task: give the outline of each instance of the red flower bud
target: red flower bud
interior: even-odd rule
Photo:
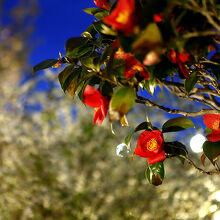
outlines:
[[[103,96],[100,92],[91,86],[89,85],[87,85],[83,93],[83,100],[85,104],[95,109],[94,114],[94,119],[93,124],[101,125],[105,117],[106,117],[109,105],[109,101],[107,97]]]
[[[135,31],[135,26],[134,22],[135,18],[134,16],[135,6],[135,0],[118,0],[116,7],[114,9],[109,16],[105,17],[103,20],[103,22],[113,27],[114,29],[119,31],[123,33],[124,34],[133,34]]]
[[[212,142],[215,142],[220,141],[220,115],[214,114],[206,114],[204,115],[203,116],[203,120],[205,124],[208,128],[212,129],[212,131],[208,136],[207,134],[207,139]]]
[[[109,2],[108,0],[94,0],[94,4],[95,3],[97,7],[107,10],[109,10],[110,9]]]
[[[158,23],[163,21],[163,17],[162,14],[154,14],[154,18],[153,16],[154,22]]]
[[[154,131],[146,131],[142,132],[138,138],[137,142],[137,146],[135,149],[135,154],[140,157],[148,158],[148,163],[149,165],[162,161],[166,158],[164,148],[164,141],[162,132],[161,132],[157,130],[152,130]]]
[[[187,78],[189,78],[189,72],[185,65],[183,64],[189,60],[189,56],[188,52],[184,49],[184,52],[183,53],[179,52],[174,52],[176,51],[172,49],[169,54],[168,56],[171,61],[171,62],[176,63],[178,64],[179,68],[183,75]]]

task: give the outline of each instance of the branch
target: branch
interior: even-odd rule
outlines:
[[[164,80],[158,80],[158,82],[167,88],[170,92],[175,94],[180,97],[185,99],[198,102],[208,106],[211,108],[216,108],[214,109],[220,110],[220,106],[216,99],[212,99],[207,97],[204,97],[204,95],[195,94],[197,93],[195,91],[197,91],[205,93],[204,91],[206,91],[206,94],[211,95],[213,95],[220,96],[212,90],[206,89],[206,90],[194,88],[194,92],[189,95],[186,92],[183,84],[175,82],[171,82]],[[196,89],[198,90],[195,90]],[[212,94],[209,94],[210,93]]]
[[[192,166],[200,173],[210,175],[220,175],[220,170],[218,171],[206,171],[196,166],[194,162],[186,156],[182,155],[174,154],[170,154],[166,153],[167,156],[169,156],[169,158],[173,158],[173,156],[178,156],[184,159],[188,162],[188,164]]]
[[[182,158],[183,158],[191,165],[201,173],[203,174],[212,175],[220,175],[220,171],[206,171],[196,166],[194,162],[190,159],[187,157],[183,155],[177,155]]]
[[[147,106],[162,110],[168,113],[173,114],[179,114],[183,115],[187,117],[194,117],[203,115],[207,113],[210,114],[220,114],[220,111],[212,109],[201,109],[200,111],[196,112],[188,112],[181,110],[176,109],[172,109],[159,105],[155,103],[154,103],[148,99],[138,96],[137,97],[136,102],[138,103],[145,104]]]
[[[220,31],[214,31],[208,30],[210,31],[198,32],[193,32],[189,33],[191,32],[185,34],[184,33],[182,37],[187,39],[188,38],[197,37],[204,36],[219,35],[220,33]]]

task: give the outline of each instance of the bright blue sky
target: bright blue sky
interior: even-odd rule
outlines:
[[[31,54],[30,59],[30,65],[34,65],[46,59],[53,58],[58,58],[58,54],[59,50],[64,55],[64,46],[67,39],[74,36],[79,36],[93,20],[93,17],[89,15],[82,11],[82,9],[95,6],[92,0],[80,0],[82,1],[74,0],[39,0],[39,6],[40,12],[35,20],[35,29],[32,38],[31,42],[37,44]]]

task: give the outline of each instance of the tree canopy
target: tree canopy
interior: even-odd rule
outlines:
[[[73,97],[77,95],[85,105],[94,108],[94,115],[93,124],[101,125],[104,119],[108,116],[110,125],[120,120],[122,126],[128,126],[127,114],[140,104],[172,114],[177,116],[166,121],[160,128],[151,123],[151,118],[147,117],[146,121],[141,122],[134,130],[125,137],[124,143],[131,158],[135,156],[147,158],[147,165],[145,173],[147,180],[154,185],[160,185],[164,178],[164,160],[175,157],[183,163],[186,161],[201,173],[211,175],[219,175],[220,171],[217,161],[220,155],[220,88],[219,84],[220,56],[219,48],[220,38],[220,5],[217,0],[154,0],[118,0],[114,1],[102,0],[93,0],[97,7],[84,9],[85,12],[95,17],[95,21],[78,37],[71,37],[65,44],[66,54],[57,59],[47,59],[34,67],[34,73],[50,67],[59,68],[62,64],[66,67],[59,73],[58,78],[62,89]],[[207,135],[203,147],[203,153],[201,157],[201,163],[205,166],[205,160],[209,160],[213,166],[213,170],[200,169],[188,155],[187,147],[175,138],[175,134],[172,141],[165,141],[164,135],[173,131],[176,135],[185,130],[198,127],[197,123],[193,123],[192,117],[203,116],[204,124],[208,127],[204,131]],[[166,105],[161,104],[154,95],[159,88],[161,94],[168,96],[173,94],[182,100],[192,101],[195,107],[199,105],[200,110],[194,111],[186,101],[184,108],[176,107],[168,97]],[[134,149],[130,143],[133,135],[141,131]]]

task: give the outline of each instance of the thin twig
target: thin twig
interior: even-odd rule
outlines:
[[[176,109],[172,109],[159,105],[155,103],[154,103],[148,99],[138,96],[137,97],[136,102],[138,103],[145,104],[147,106],[162,110],[168,113],[173,114],[179,114],[183,115],[187,117],[195,117],[203,115],[207,113],[208,114],[220,114],[220,111],[213,109],[201,109],[200,111],[196,112],[188,112],[181,110]]]
[[[200,173],[210,175],[220,175],[220,170],[216,171],[206,171],[198,167],[197,166],[193,161],[186,156],[182,155],[174,154],[170,154],[166,153],[167,156],[171,158],[174,156],[178,156],[184,159],[188,162],[188,164],[192,166]]]

